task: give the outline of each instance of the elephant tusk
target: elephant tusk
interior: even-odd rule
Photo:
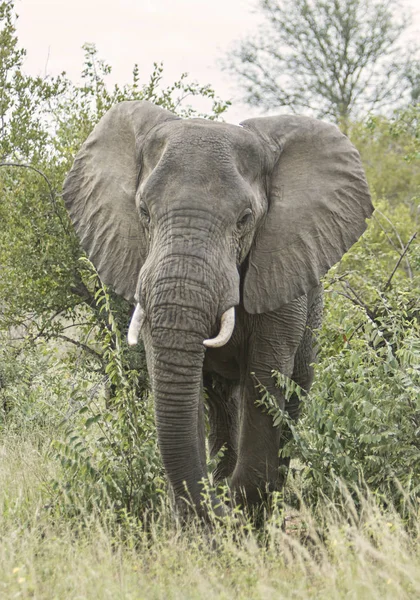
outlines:
[[[137,305],[131,319],[129,326],[127,337],[128,344],[131,346],[137,344],[138,340],[145,317],[145,314],[139,303]]]
[[[211,339],[207,339],[203,341],[204,346],[211,348],[215,348],[223,346],[228,342],[232,335],[234,330],[235,322],[235,310],[233,306],[222,315],[221,321],[221,325],[219,333],[217,337]]]

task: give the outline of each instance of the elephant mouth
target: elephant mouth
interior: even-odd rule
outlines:
[[[223,313],[219,332],[217,336],[213,338],[203,340],[203,345],[207,348],[218,348],[227,344],[233,333],[235,325],[235,308],[231,307]],[[129,326],[127,337],[128,345],[133,346],[137,344],[145,318],[145,313],[139,303],[138,303],[132,316]]]

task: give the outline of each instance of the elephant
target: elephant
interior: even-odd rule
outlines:
[[[267,389],[291,418],[298,419],[299,398],[289,398],[276,386],[271,373],[276,370],[308,392],[312,383],[316,330],[322,322],[322,277],[360,237],[373,210],[365,174],[357,150],[335,125],[306,116],[286,115],[250,118],[237,125],[200,118],[182,118],[147,101],[124,101],[111,108],[100,120],[79,151],[64,184],[63,199],[81,242],[103,281],[131,303],[134,310],[128,330],[128,343],[133,344],[142,336],[153,395],[159,449],[177,506],[188,504],[205,520],[211,508],[217,516],[226,514],[226,507],[214,494],[203,504],[203,487],[207,482],[205,402],[209,418],[208,445],[211,457],[226,449],[214,473],[215,483],[228,480],[234,501],[252,510],[266,501],[272,491],[283,488],[279,456],[286,433],[273,425],[273,418],[255,402]]]

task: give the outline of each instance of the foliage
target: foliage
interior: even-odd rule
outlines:
[[[397,205],[404,205],[412,211],[412,217],[416,219],[416,204],[413,199],[419,196],[420,182],[420,147],[419,106],[412,106],[407,109],[396,113],[389,119],[379,116],[370,116],[366,122],[359,122],[350,124],[348,134],[352,141],[359,150],[366,173],[375,206],[377,202],[385,200],[396,209]]]
[[[14,24],[15,19],[13,2],[3,0],[0,4],[0,136],[0,161],[24,157],[28,159],[43,157],[48,134],[45,130],[44,118],[45,114],[43,109],[50,100],[64,91],[64,82],[62,78],[49,79],[27,76],[22,70],[22,65],[27,51],[19,47]]]
[[[259,36],[244,39],[236,45],[226,63],[226,68],[236,76],[244,92],[244,100],[252,106],[270,109],[286,106],[296,112],[305,111],[340,122],[345,128],[350,118],[359,118],[369,110],[392,106],[404,99],[408,102],[407,92],[411,87],[419,64],[414,59],[416,49],[401,51],[398,43],[409,22],[408,15],[403,14],[397,1],[341,0],[326,2],[319,0],[260,0],[258,4],[265,21]]]
[[[59,348],[50,346],[45,342],[37,345],[36,352],[5,344],[0,347],[0,433],[7,431],[25,434],[36,430],[40,440],[44,437],[49,440],[60,420],[62,420],[68,407],[68,399],[72,392],[72,385],[68,371],[68,366]]]
[[[304,495],[313,500],[321,494],[334,497],[339,481],[343,481],[354,490],[365,484],[383,499],[391,500],[405,513],[408,501],[416,505],[420,494],[420,374],[418,366],[420,362],[419,319],[407,319],[407,298],[409,290],[386,298],[388,312],[375,323],[359,308],[349,309],[348,303],[332,292],[327,304],[327,317],[320,337],[321,347],[326,348],[317,367],[318,376],[309,398],[304,400],[303,418],[294,430],[297,453],[303,464]],[[332,347],[335,355],[332,361]]]
[[[126,355],[132,351],[123,343],[119,326],[112,312],[109,290],[101,283],[92,265],[85,259],[81,259],[89,276],[86,281],[88,287],[95,290],[96,309],[104,314],[107,327],[103,327],[96,336],[96,342],[103,354],[104,374],[94,369],[82,353],[76,358],[49,342],[39,343],[31,349],[14,346],[14,359],[8,346],[3,346],[0,379],[0,432],[30,432],[36,429],[40,438],[51,442],[50,456],[56,457],[61,465],[60,474],[48,483],[49,495],[48,501],[55,510],[68,516],[78,514],[80,506],[98,509],[113,508],[116,512],[125,511],[141,516],[147,508],[158,505],[164,486],[162,468],[157,446],[151,399],[147,391],[145,368],[133,370]]]
[[[129,368],[129,361],[125,355],[130,351],[122,342],[121,333],[111,309],[111,300],[108,289],[101,282],[92,265],[85,259],[85,263],[91,271],[90,279],[97,287],[95,298],[98,310],[106,315],[108,327],[103,330],[101,340],[107,382],[114,393],[104,401],[97,398],[103,389],[104,380],[91,382],[85,380],[75,385],[70,398],[72,409],[64,421],[65,435],[63,440],[53,440],[53,454],[59,458],[63,468],[60,479],[53,484],[59,496],[54,501],[66,507],[67,511],[78,511],[82,495],[86,506],[101,508],[113,507],[117,512],[126,511],[136,515],[142,515],[148,507],[156,506],[164,486],[162,467],[157,448],[156,435],[150,398],[146,391],[139,398],[139,390],[145,390],[145,382],[138,382],[143,373]]]

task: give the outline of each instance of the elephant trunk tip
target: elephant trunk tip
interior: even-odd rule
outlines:
[[[219,333],[216,338],[207,339],[203,341],[203,345],[208,348],[216,348],[224,346],[230,339],[233,333],[235,325],[235,308],[231,306],[222,316],[221,321],[221,325]]]
[[[145,318],[145,314],[139,303],[137,304],[134,312],[131,319],[129,326],[127,337],[128,345],[133,346],[137,344],[138,340]]]

